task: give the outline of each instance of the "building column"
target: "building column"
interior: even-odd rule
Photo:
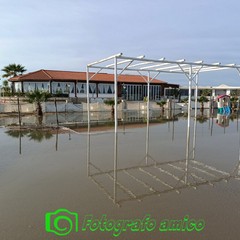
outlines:
[[[74,91],[75,97],[77,97],[77,82],[79,81],[74,81],[74,88],[75,86]]]
[[[49,81],[49,93],[52,94],[53,94],[52,91],[52,81]]]
[[[98,84],[98,83],[96,83],[96,98],[98,98],[98,91],[99,93],[98,89],[99,91]]]
[[[215,97],[216,96],[216,92],[215,89],[212,89],[212,96]]]
[[[21,84],[21,92],[24,93],[24,89],[23,84],[24,86],[24,81],[20,82]]]

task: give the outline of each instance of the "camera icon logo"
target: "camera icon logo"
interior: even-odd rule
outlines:
[[[78,232],[78,214],[74,212],[70,212],[70,211],[64,208],[60,208],[62,209],[59,209],[54,212],[47,212],[45,215],[45,228],[46,232],[51,232],[57,235],[58,236],[65,236],[72,232],[72,231],[77,232]]]

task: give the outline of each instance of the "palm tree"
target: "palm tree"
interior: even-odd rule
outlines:
[[[41,103],[47,101],[51,96],[51,94],[49,92],[36,90],[31,92],[26,93],[26,97],[28,102],[31,103],[35,103],[36,107],[36,112],[37,116],[41,116],[43,115]]]
[[[209,98],[208,100],[207,96],[210,96],[211,92],[212,91],[208,89],[204,89],[201,94],[200,98],[198,100],[201,104],[201,111],[205,110],[204,109],[204,103],[209,102]]]
[[[236,111],[237,110],[238,100],[238,94],[237,90],[233,91],[235,90],[231,91],[231,95],[230,93],[231,97],[230,100],[231,104],[231,108],[232,112]]]
[[[28,140],[33,140],[38,142],[42,142],[43,140],[47,140],[53,137],[53,134],[49,131],[44,131],[36,129],[34,130],[13,130],[15,129],[6,131],[7,135],[15,138],[22,137],[27,137],[30,139]]]
[[[208,102],[209,100],[207,97],[202,95],[203,96],[199,96],[201,97],[197,100],[201,103],[201,111],[205,110],[204,109],[204,103]]]
[[[115,100],[113,99],[106,99],[104,102],[106,105],[111,106],[111,113],[113,117],[114,115],[115,108],[114,110],[115,103]],[[118,100],[117,103],[118,105],[120,102],[120,100]]]
[[[208,120],[208,119],[204,114],[203,116],[203,112],[202,110],[202,114],[197,116],[197,121],[202,124]]]
[[[38,142],[42,142],[43,140],[47,140],[51,138],[52,138],[53,134],[49,131],[33,130],[35,131],[30,131],[27,136],[30,139],[28,140],[33,140]]]
[[[1,76],[5,78],[15,77],[22,74],[26,71],[25,67],[19,64],[17,64],[13,63],[15,64],[10,64],[6,66],[1,70],[6,73]]]
[[[3,85],[1,89],[2,91],[3,89],[3,96],[10,96],[10,93],[11,89],[10,88],[7,80],[5,80],[3,81]]]

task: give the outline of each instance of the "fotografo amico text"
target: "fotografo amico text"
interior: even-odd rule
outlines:
[[[116,219],[108,218],[106,214],[102,214],[99,218],[91,214],[83,216],[82,219],[81,224],[79,224],[79,215],[75,212],[71,212],[66,209],[59,209],[54,212],[50,212],[46,213],[45,218],[45,228],[47,232],[53,233],[59,236],[65,236],[73,232],[95,232],[99,231],[103,232],[107,232],[113,236],[117,237],[124,233],[131,232],[150,232],[154,231],[165,232],[192,232],[194,231],[199,232],[203,230],[205,226],[205,221],[201,219],[197,220],[193,219],[189,215],[185,215],[182,219],[164,219],[158,222],[148,214],[141,218],[137,219]]]

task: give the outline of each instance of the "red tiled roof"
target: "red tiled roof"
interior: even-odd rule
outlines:
[[[84,80],[85,77],[86,79],[86,73],[82,72],[61,71],[50,70],[39,70],[37,71],[22,75],[11,78],[10,81],[25,81],[23,80],[29,81],[33,81],[37,80],[41,81],[60,80]]]
[[[9,79],[9,81],[15,82],[22,81],[72,81],[86,81],[86,72],[61,71],[55,70],[37,70],[39,71],[32,72]],[[120,75],[118,78],[118,82],[131,83],[145,83],[144,78],[143,80],[142,76],[136,75]],[[100,82],[114,82],[114,74],[102,73],[98,73],[98,74],[94,76],[91,80],[91,81]],[[160,83],[167,84],[167,82],[160,80],[155,79],[150,83]],[[94,74],[90,73],[90,76]]]
[[[230,98],[230,96],[225,94],[217,96],[217,99],[224,98],[222,97],[226,97]]]

